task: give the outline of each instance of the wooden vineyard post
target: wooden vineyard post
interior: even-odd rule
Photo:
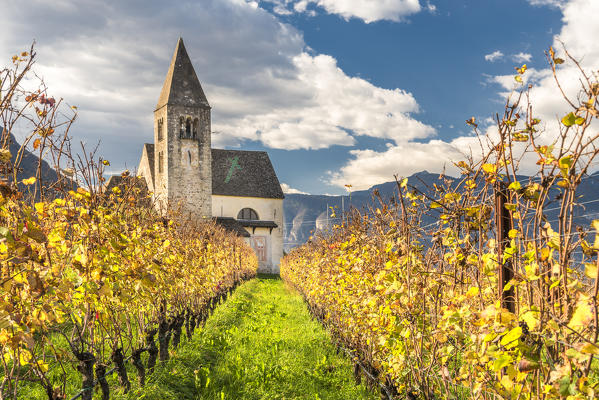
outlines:
[[[515,310],[515,299],[513,286],[508,290],[504,290],[509,281],[513,278],[514,273],[512,259],[503,260],[503,253],[510,242],[509,233],[512,228],[512,220],[509,211],[505,208],[505,204],[509,202],[509,198],[504,184],[498,181],[495,188],[495,211],[497,235],[497,252],[499,267],[499,278],[498,289],[502,307],[507,309],[514,314]]]

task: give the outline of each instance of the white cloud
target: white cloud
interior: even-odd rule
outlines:
[[[512,55],[512,60],[514,60],[516,62],[530,62],[531,58],[532,60],[532,55],[528,53],[525,53],[522,52]]]
[[[264,0],[264,1],[275,4],[275,11],[282,9],[289,11],[291,9],[299,13],[314,13],[308,6],[313,5],[323,8],[327,13],[338,15],[346,19],[357,18],[362,20],[367,23],[375,22],[381,20],[388,20],[397,22],[401,21],[407,16],[421,11],[419,0]],[[426,8],[433,13],[436,10],[435,6],[428,3]]]
[[[519,83],[515,80],[516,72],[506,75],[490,76],[489,81],[500,85],[504,91],[500,95],[505,98],[510,95],[511,92],[519,89],[524,84],[533,83],[537,84],[543,80],[552,77],[551,70],[545,69],[540,70],[533,68],[529,68],[524,75],[521,75],[522,83]]]
[[[354,190],[366,189],[375,184],[393,180],[393,175],[407,176],[423,170],[440,171],[446,166],[450,171],[454,171],[449,159],[462,159],[459,149],[452,144],[439,140],[432,140],[427,143],[420,143],[408,142],[392,146],[382,152],[371,150],[351,150],[353,158],[337,172],[331,172],[329,183],[342,188],[346,184],[351,184]]]
[[[364,79],[347,76],[330,56],[309,54],[300,32],[251,2],[243,0],[179,0],[167,3],[156,0],[143,1],[143,8],[134,2],[99,2],[92,0],[31,1],[28,7],[24,7],[12,0],[2,10],[3,39],[0,43],[0,59],[8,61],[11,55],[28,47],[32,38],[37,37],[38,63],[35,70],[45,78],[53,96],[62,97],[79,108],[80,117],[74,128],[75,144],[81,139],[95,143],[100,136],[103,144],[101,152],[116,165],[136,167],[140,154],[141,144],[152,140],[152,115],[178,35],[182,36],[213,110],[214,146],[237,145],[248,139],[261,141],[267,146],[284,149],[320,149],[335,145],[351,146],[356,143],[354,134],[394,140],[424,138],[435,135],[434,129],[413,119],[411,115],[418,112],[418,104],[412,95],[399,89],[391,90],[376,87]],[[400,11],[404,2],[384,1],[372,8]],[[278,0],[278,5],[289,10],[290,2]]]
[[[497,60],[501,59],[504,55],[501,51],[497,50],[493,52],[484,56],[485,60],[491,62],[497,61]]]
[[[399,89],[390,90],[379,88],[362,79],[345,75],[341,69],[337,67],[336,62],[332,57],[323,55],[312,57],[305,53],[293,59],[295,64],[301,72],[299,76],[304,83],[315,88],[314,93],[322,113],[326,113],[326,119],[337,126],[352,130],[359,135],[397,140],[406,140],[429,137],[435,133],[434,129],[411,118],[408,114],[418,112],[419,108],[417,103],[412,95]],[[361,105],[358,110],[357,104]]]
[[[321,149],[336,145],[350,146],[356,144],[352,134],[401,141],[430,137],[435,134],[435,129],[414,119],[409,115],[418,112],[418,105],[412,95],[399,89],[390,90],[377,87],[363,79],[348,76],[338,67],[334,58],[326,55],[312,56],[303,52],[292,58],[292,63],[297,74],[292,82],[288,82],[283,85],[291,85],[311,100],[295,104],[284,104],[283,107],[273,105],[270,110],[259,113],[249,113],[235,120],[227,122],[225,127],[215,122],[215,130],[227,131],[229,137],[258,139],[271,148],[292,149]]]
[[[562,48],[561,41],[565,44],[567,51],[580,62],[581,67],[588,73],[599,70],[599,44],[594,38],[599,37],[599,26],[596,22],[596,17],[599,13],[599,2],[595,0],[573,0],[562,6],[563,18],[563,25],[561,30],[554,40],[553,46],[560,57],[567,58]],[[560,94],[550,68],[546,68],[533,74],[529,79],[535,84],[531,92],[531,99],[536,115],[544,121],[546,130],[542,138],[547,143],[552,141],[557,135],[559,131],[559,120],[567,113],[572,111]],[[580,87],[581,74],[573,63],[566,59],[566,63],[557,67],[559,83],[566,94],[574,104],[579,104],[578,94]],[[596,124],[592,130],[599,128]]]
[[[290,15],[294,13],[294,11],[288,7],[290,2],[289,0],[262,0],[265,2],[271,3],[273,6],[273,11],[275,14],[282,15]]]
[[[550,6],[560,8],[564,7],[568,0],[528,0],[528,1],[531,5],[538,6]]]
[[[580,61],[581,65],[587,72],[599,70],[599,43],[593,39],[599,35],[599,27],[594,16],[599,15],[599,2],[592,0],[573,0],[563,6],[563,25],[560,32],[555,38],[553,46],[560,57],[565,58],[562,47],[561,42],[565,44],[567,51],[574,57]],[[569,112],[566,101],[560,95],[551,70],[547,68],[541,70],[529,69],[525,75],[525,83],[529,82],[534,84],[531,94],[531,99],[536,115],[546,123],[546,136],[548,140],[556,135],[558,128],[557,122],[565,113]],[[577,102],[576,96],[580,87],[580,72],[570,61],[557,67],[561,87],[570,98]],[[507,95],[514,86],[513,74],[511,75],[493,77],[506,91],[502,95]]]
[[[464,159],[464,153],[471,153],[475,158],[481,154],[481,144],[478,138],[471,136],[462,136],[450,141],[432,140],[426,143],[398,143],[381,152],[370,150],[352,150],[353,159],[349,160],[338,172],[331,173],[331,183],[340,187],[349,182],[357,188],[366,188],[375,184],[392,180],[393,174],[404,176],[423,170],[440,173],[444,165],[450,174],[454,171],[450,161]],[[564,42],[569,52],[580,61],[586,72],[599,70],[599,42],[593,39],[599,36],[599,27],[594,16],[599,15],[599,1],[591,0],[573,0],[567,3],[561,2],[563,17],[563,26],[554,41],[553,46],[563,59],[560,41]],[[538,139],[537,144],[544,144],[552,142],[559,131],[559,121],[570,109],[560,94],[550,69],[529,69],[524,76],[524,84],[533,83],[533,88],[530,93],[535,116],[542,119],[544,131]],[[575,102],[580,83],[580,74],[575,67],[567,63],[558,66],[558,74],[563,89]],[[515,72],[508,75],[492,77],[493,81],[501,85],[503,90],[500,95],[505,98],[519,85],[514,79]],[[498,138],[497,128],[485,120],[482,127],[484,135],[481,139],[483,147],[488,146],[488,140],[497,142]],[[520,161],[520,172],[526,174],[537,172],[536,158],[528,157]],[[545,2],[555,6],[558,2]],[[517,153],[523,146],[516,146]],[[599,127],[595,126],[593,132]]]
[[[285,183],[281,183],[281,188],[283,192],[283,193],[288,194],[309,194],[307,193],[291,187],[287,184]]]
[[[137,164],[142,143],[152,141],[152,115],[177,37],[183,37],[213,110],[213,141],[216,146],[240,144],[244,139],[260,140],[273,148],[324,148],[334,145],[355,145],[357,134],[388,140],[387,150],[379,151],[365,149],[352,151],[352,159],[331,177],[340,187],[349,182],[357,188],[391,180],[394,173],[405,176],[424,169],[437,172],[478,142],[467,136],[446,142],[435,139],[435,129],[414,119],[413,115],[419,111],[418,103],[409,92],[379,88],[363,79],[346,75],[331,56],[309,54],[300,32],[259,7],[244,0],[178,0],[169,4],[156,0],[145,0],[142,8],[135,2],[99,2],[91,0],[32,1],[24,8],[15,0],[2,3],[3,38],[0,42],[0,59],[8,63],[11,55],[28,47],[33,36],[38,39],[38,63],[35,70],[43,75],[52,95],[62,97],[79,107],[80,119],[74,126],[75,143],[82,139],[94,142],[101,136],[103,144],[102,153],[115,166],[125,164],[132,170]],[[599,1],[573,0],[562,7],[564,24],[559,36],[586,68],[599,69],[599,44],[593,38],[599,37],[599,26],[593,19],[599,12]],[[347,18],[357,17],[369,22],[379,19],[400,19],[409,14],[407,4],[420,7],[418,2],[380,1],[370,10],[362,10],[357,1],[279,0],[285,10],[308,12],[316,5]],[[548,123],[562,116],[564,108],[548,70],[528,70],[526,77],[539,85],[531,93],[535,109]],[[560,69],[569,94],[578,84],[576,72],[563,65]],[[513,74],[494,79],[510,89],[514,83]],[[392,10],[392,4],[406,6]],[[385,3],[391,7],[382,13]]]

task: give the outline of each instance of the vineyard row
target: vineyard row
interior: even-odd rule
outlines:
[[[585,73],[573,58],[568,61],[579,73],[580,92],[574,97],[563,93],[566,110],[558,125],[536,118],[531,100],[532,85],[523,85],[510,96],[502,116],[496,115],[496,126],[482,135],[474,118],[467,120],[481,146],[480,152],[454,165],[462,173],[458,179],[443,176],[429,186],[398,179],[396,196],[389,202],[374,191],[372,210],[354,211],[340,225],[291,252],[282,262],[281,276],[303,295],[313,315],[326,325],[341,347],[351,349],[357,360],[393,396],[429,399],[449,398],[506,399],[595,399],[599,380],[599,315],[598,310],[599,220],[588,221],[584,206],[597,198],[583,198],[577,190],[582,181],[589,179],[599,153],[599,135],[597,131],[599,84],[596,75]],[[559,71],[567,61],[557,57],[552,48],[547,55],[559,85]],[[537,168],[537,172],[524,177],[519,168]],[[522,82],[525,66],[517,69],[516,82]]]
[[[184,327],[188,336],[206,319],[210,311],[242,281],[255,276],[257,267],[256,255],[241,239],[211,223],[179,225],[176,221],[158,217],[151,208],[140,205],[144,198],[132,185],[125,194],[118,187],[111,193],[99,195],[80,188],[52,201],[29,203],[21,200],[18,192],[6,193],[0,199],[0,252],[2,289],[0,293],[0,399],[30,397],[40,386],[49,400],[65,399],[68,391],[73,391],[73,375],[81,384],[80,398],[91,399],[94,385],[98,384],[105,400],[109,398],[109,390],[105,375],[111,364],[116,369],[120,384],[126,392],[130,387],[124,360],[130,358],[137,371],[140,384],[144,384],[146,372],[154,369],[157,358],[162,361],[169,358],[169,342],[177,348]],[[148,351],[146,366],[142,361],[141,354]]]

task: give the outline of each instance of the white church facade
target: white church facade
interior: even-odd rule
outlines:
[[[175,209],[192,219],[201,220],[212,218],[219,224],[243,237],[255,251],[259,260],[259,272],[278,273],[280,260],[283,255],[283,193],[268,154],[261,151],[252,151],[213,149],[211,145],[211,109],[183,43],[179,38],[154,114],[154,143],[146,143],[143,147],[137,175],[144,178],[148,190],[153,193],[154,206],[163,214]]]

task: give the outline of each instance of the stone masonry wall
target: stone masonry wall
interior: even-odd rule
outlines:
[[[141,176],[145,179],[147,186],[149,192],[154,192],[154,183],[152,179],[151,168],[153,168],[153,164],[151,167],[149,164],[148,154],[147,154],[144,145],[144,150],[142,150],[142,155],[137,171],[137,176]]]
[[[214,195],[212,200],[213,216],[230,217],[236,218],[240,210],[247,207],[254,209],[257,213],[260,220],[271,220],[275,222],[278,227],[273,229],[271,233],[269,228],[257,228],[255,232],[250,228],[245,229],[252,235],[266,236],[268,240],[269,261],[260,263],[259,268],[259,272],[279,274],[280,259],[283,257],[284,222],[283,207],[283,200],[262,198],[229,196]]]
[[[210,109],[167,105],[163,112],[157,109],[155,127],[156,151],[155,155],[156,187],[163,185],[165,190],[160,191],[159,197],[164,204],[167,198],[169,210],[181,211],[185,217],[193,219],[210,218],[212,209],[211,201],[212,191],[211,160],[211,132]],[[189,117],[193,120],[198,118],[199,122],[197,139],[179,138],[180,125],[180,117]],[[158,142],[157,124],[158,118],[164,118],[163,129],[163,139]],[[160,152],[163,152],[163,172],[159,173]]]
[[[154,194],[155,204],[161,214],[165,215],[167,211],[168,195],[168,174],[166,173],[168,148],[167,141],[167,105],[154,112],[154,169]],[[159,141],[158,134],[158,120],[163,120],[163,130],[162,137]],[[162,162],[162,168],[159,166],[160,162]]]

